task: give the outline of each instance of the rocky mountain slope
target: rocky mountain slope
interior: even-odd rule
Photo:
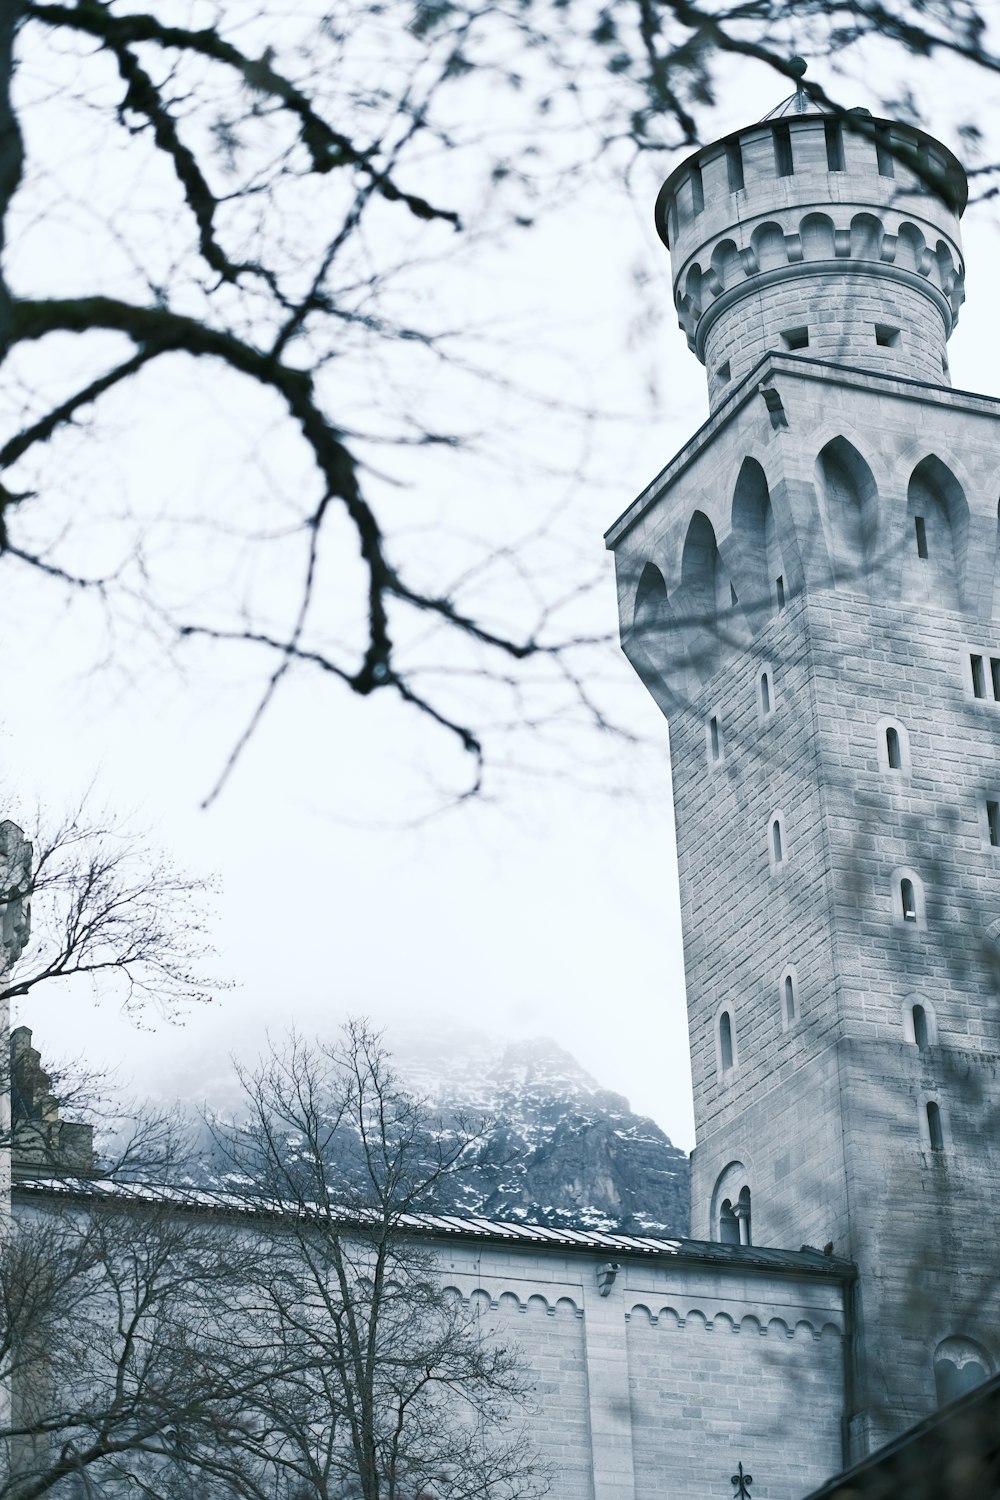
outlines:
[[[504,1045],[482,1038],[468,1039],[456,1050],[454,1037],[449,1039],[446,1063],[428,1038],[419,1050],[400,1047],[396,1059],[403,1081],[426,1099],[446,1130],[459,1118],[488,1117],[492,1122],[476,1169],[457,1180],[453,1198],[439,1203],[439,1209],[565,1227],[677,1235],[688,1233],[688,1159],[652,1120],[632,1113],[626,1098],[602,1088],[568,1053],[546,1038]]]

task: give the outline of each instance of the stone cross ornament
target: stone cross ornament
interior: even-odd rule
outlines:
[[[30,932],[31,859],[32,848],[19,827],[11,821],[2,821],[0,825],[0,975],[6,974],[19,959],[28,940]]]

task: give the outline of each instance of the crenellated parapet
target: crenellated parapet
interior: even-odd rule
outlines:
[[[968,196],[964,169],[948,149],[915,127],[854,114],[845,120],[818,113],[759,123],[705,147],[678,167],[662,188],[656,204],[656,228],[671,252],[675,306],[690,346],[706,367],[713,408],[768,351],[796,352],[854,367],[948,384],[946,346],[964,298],[964,269],[958,224]]]

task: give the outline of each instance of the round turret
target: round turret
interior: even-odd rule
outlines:
[[[843,119],[805,106],[806,112],[767,119],[697,151],[670,175],[656,201],[656,228],[671,252],[675,305],[690,346],[706,366],[712,407],[769,351],[788,351],[808,357],[938,384],[949,384],[946,345],[965,295],[958,222],[967,200],[967,181],[961,164],[947,148],[914,126],[874,119],[860,111]]]

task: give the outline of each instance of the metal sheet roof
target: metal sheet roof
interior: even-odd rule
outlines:
[[[440,1238],[558,1248],[577,1253],[664,1259],[739,1268],[824,1276],[839,1280],[852,1279],[855,1269],[851,1262],[810,1247],[793,1250],[591,1230],[579,1230],[450,1214],[408,1214],[400,1216],[399,1225],[422,1238]],[[200,1211],[274,1220],[309,1217],[312,1211],[301,1205],[279,1205],[261,1200],[257,1203],[234,1194],[202,1188],[83,1178],[34,1178],[13,1183],[12,1197],[41,1202],[94,1199],[169,1204],[183,1211]],[[337,1222],[346,1229],[365,1230],[363,1216],[345,1213]]]

